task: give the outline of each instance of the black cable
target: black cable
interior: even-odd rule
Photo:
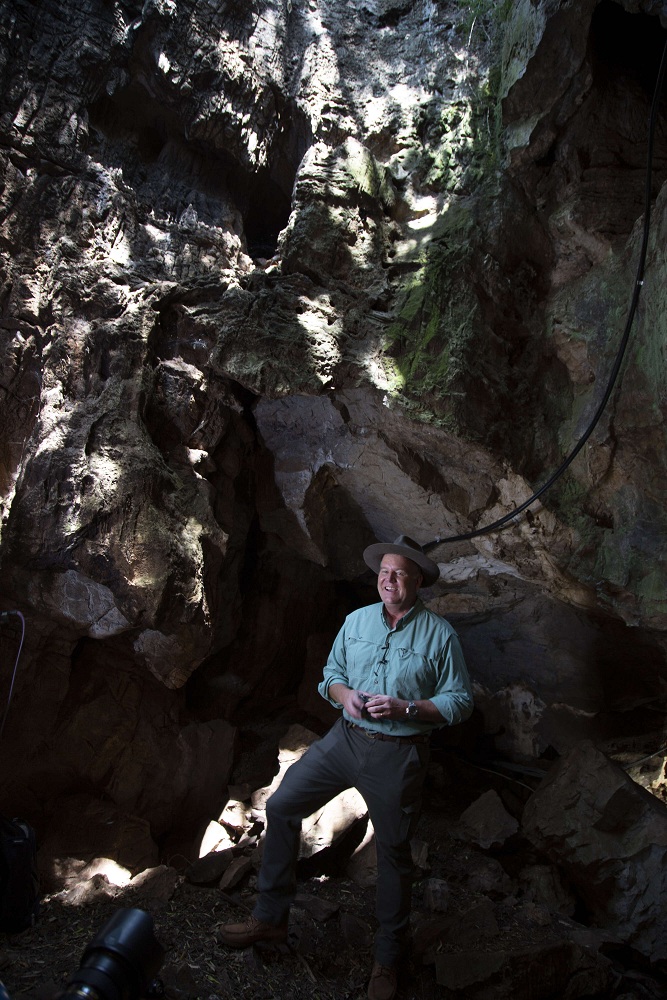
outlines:
[[[23,615],[20,611],[11,611],[7,612],[0,612],[0,623],[7,622],[12,615],[19,617],[22,624],[22,629],[21,638],[12,674],[7,702],[0,726],[0,740],[3,736],[4,728],[10,705],[13,692],[18,664],[25,636],[25,619]]]
[[[610,398],[623,361],[642,286],[649,236],[651,205],[651,194],[653,151],[659,102],[667,66],[667,41],[664,47],[652,101],[649,127],[645,195],[643,235],[634,289],[625,328],[604,395],[589,425],[573,449],[547,481],[528,499],[509,513],[489,525],[461,534],[442,538],[438,536],[423,546],[425,552],[443,544],[468,540],[500,529],[530,506],[556,482],[574,460],[594,430]]]

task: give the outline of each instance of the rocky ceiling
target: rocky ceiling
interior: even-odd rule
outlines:
[[[63,796],[84,791],[148,822],[156,838],[218,813],[233,762],[236,726],[285,720],[323,727],[330,717],[314,691],[324,658],[346,611],[375,595],[359,553],[366,543],[407,533],[422,541],[477,529],[510,512],[547,479],[583,433],[604,394],[632,295],[642,233],[649,110],[666,32],[663,5],[641,0],[520,0],[513,4],[438,0],[338,2],[327,0],[78,0],[1,0],[0,393],[1,607],[24,615],[26,634],[3,740],[2,807],[43,822]],[[595,433],[557,485],[506,529],[435,549],[443,579],[427,597],[460,631],[477,692],[478,732],[513,759],[559,754],[580,739],[664,738],[666,627],[665,492],[667,129],[661,97],[652,162],[652,214],[645,279],[624,366]],[[3,699],[20,642],[19,617],[0,625]]]

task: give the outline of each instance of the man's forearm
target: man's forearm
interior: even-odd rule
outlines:
[[[417,712],[416,720],[422,722],[430,723],[436,725],[442,725],[445,720],[440,712],[434,703],[427,699],[415,701]],[[405,708],[407,709],[409,703],[405,701]]]
[[[343,705],[345,704],[344,695],[352,690],[346,685],[342,683],[334,683],[329,686],[328,692],[330,699]]]
[[[341,704],[349,716],[356,719],[360,719],[363,713],[365,702],[357,690],[351,688],[344,684],[339,682],[335,682],[329,686],[329,696],[331,700]]]

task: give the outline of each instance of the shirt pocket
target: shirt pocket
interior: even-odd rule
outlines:
[[[402,647],[397,650],[397,697],[409,700],[418,700],[424,698],[428,698],[435,693],[437,680],[436,672],[432,663],[427,657],[411,649]]]
[[[367,682],[376,663],[381,657],[381,652],[377,644],[357,637],[350,637],[347,644],[346,655],[349,678],[353,687],[358,687]]]

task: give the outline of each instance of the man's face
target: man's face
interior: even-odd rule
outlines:
[[[382,601],[389,612],[393,615],[401,614],[408,611],[413,605],[423,578],[417,564],[404,556],[393,554],[385,554],[382,559],[378,579],[378,591]]]

